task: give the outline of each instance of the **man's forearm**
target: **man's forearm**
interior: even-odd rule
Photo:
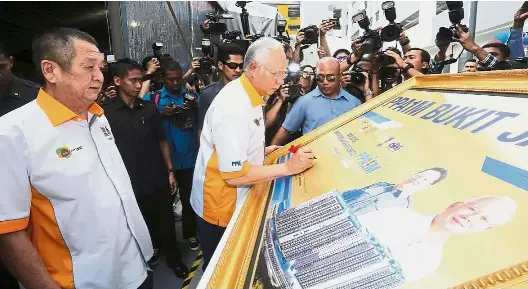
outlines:
[[[0,257],[6,267],[21,284],[27,289],[60,289],[60,287],[51,277],[31,241],[26,231],[24,230],[0,235]]]
[[[326,34],[324,35],[320,35],[320,45],[324,50],[326,54],[326,56],[331,56],[331,55],[328,43],[326,39]]]
[[[476,44],[474,44],[469,47],[465,48],[469,51],[480,61],[485,61],[488,56],[489,53],[484,50],[479,46]]]
[[[159,144],[162,154],[164,161],[165,162],[168,169],[169,169],[173,168],[170,154],[168,142],[165,139],[164,141],[160,141]]]
[[[301,51],[302,53],[301,45],[296,45],[295,48],[293,56],[293,61],[296,63],[300,63],[301,61]]]
[[[255,165],[250,167],[248,171],[244,176],[236,178],[225,180],[228,184],[233,186],[242,185],[251,185],[272,180],[282,177],[292,175],[289,173],[286,163],[281,164],[262,166]]]
[[[148,93],[150,88],[151,81],[150,79],[142,82],[142,86],[140,91],[139,96],[141,98],[146,94]]]
[[[372,73],[371,78],[371,85],[372,94],[373,92],[372,98],[378,96],[380,92],[379,85],[379,83],[378,72],[374,73]]]
[[[290,134],[288,130],[285,129],[281,126],[275,135],[271,143],[271,145],[278,145],[280,146],[285,144]]]

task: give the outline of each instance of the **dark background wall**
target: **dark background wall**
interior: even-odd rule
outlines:
[[[199,27],[202,22],[206,19],[205,15],[216,10],[211,2],[201,1],[170,2],[175,14],[182,33],[178,29],[176,22],[170,12],[167,1],[154,2],[148,1],[143,2],[133,1],[120,2],[122,9],[121,14],[126,25],[124,32],[125,53],[131,58],[141,62],[144,57],[153,54],[151,45],[155,42],[162,42],[164,46],[161,52],[169,54],[181,64],[184,69],[188,68],[190,64],[189,50],[191,50],[193,56],[201,56],[201,51],[193,48],[201,48],[201,42],[203,34]]]

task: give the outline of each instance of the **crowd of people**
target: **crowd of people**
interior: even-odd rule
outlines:
[[[169,55],[147,57],[140,63],[127,57],[107,65],[92,36],[74,29],[60,28],[42,34],[33,41],[33,61],[42,80],[42,85],[18,78],[10,72],[15,62],[7,44],[0,43],[0,178],[2,184],[0,210],[0,288],[18,288],[18,281],[26,288],[153,288],[152,272],[164,254],[167,265],[178,278],[186,278],[188,270],[182,259],[174,225],[173,204],[177,195],[181,201],[183,237],[192,251],[202,249],[206,268],[232,216],[253,184],[300,173],[312,167],[316,157],[310,149],[301,148],[284,164],[263,166],[265,155],[301,136],[310,132],[414,76],[440,73],[451,63],[447,56],[449,44],[438,43],[439,51],[433,58],[426,50],[411,46],[411,40],[402,33],[399,39],[401,51],[395,48],[364,53],[360,40],[353,40],[350,46],[331,53],[325,36],[334,24],[324,21],[319,27],[318,63],[302,66],[305,35],[299,32],[292,47],[288,40],[265,37],[253,40],[247,51],[233,42],[219,44],[216,64],[205,70],[199,59],[194,59],[187,72]],[[508,43],[493,40],[481,47],[475,43],[470,32],[458,27],[454,40],[475,56],[465,62],[461,72],[516,68],[510,63],[523,56],[522,31],[528,12],[521,8],[515,15]],[[207,32],[208,20],[202,25]]]

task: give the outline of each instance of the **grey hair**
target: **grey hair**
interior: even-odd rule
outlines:
[[[279,50],[283,51],[284,49],[282,43],[270,37],[264,37],[259,39],[250,45],[246,53],[244,61],[243,70],[246,71],[248,70],[250,63],[254,61],[258,63],[262,63],[269,55],[270,51]]]

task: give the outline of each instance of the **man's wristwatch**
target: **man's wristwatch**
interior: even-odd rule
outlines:
[[[372,90],[368,89],[370,90],[367,90],[364,94],[365,97],[372,96],[373,94]]]
[[[404,73],[407,73],[409,69],[414,68],[414,67],[415,66],[410,63],[409,63],[401,70],[403,74]]]
[[[174,173],[175,171],[175,169],[174,168],[170,168],[169,170],[168,168],[168,173],[172,173],[170,172]]]

